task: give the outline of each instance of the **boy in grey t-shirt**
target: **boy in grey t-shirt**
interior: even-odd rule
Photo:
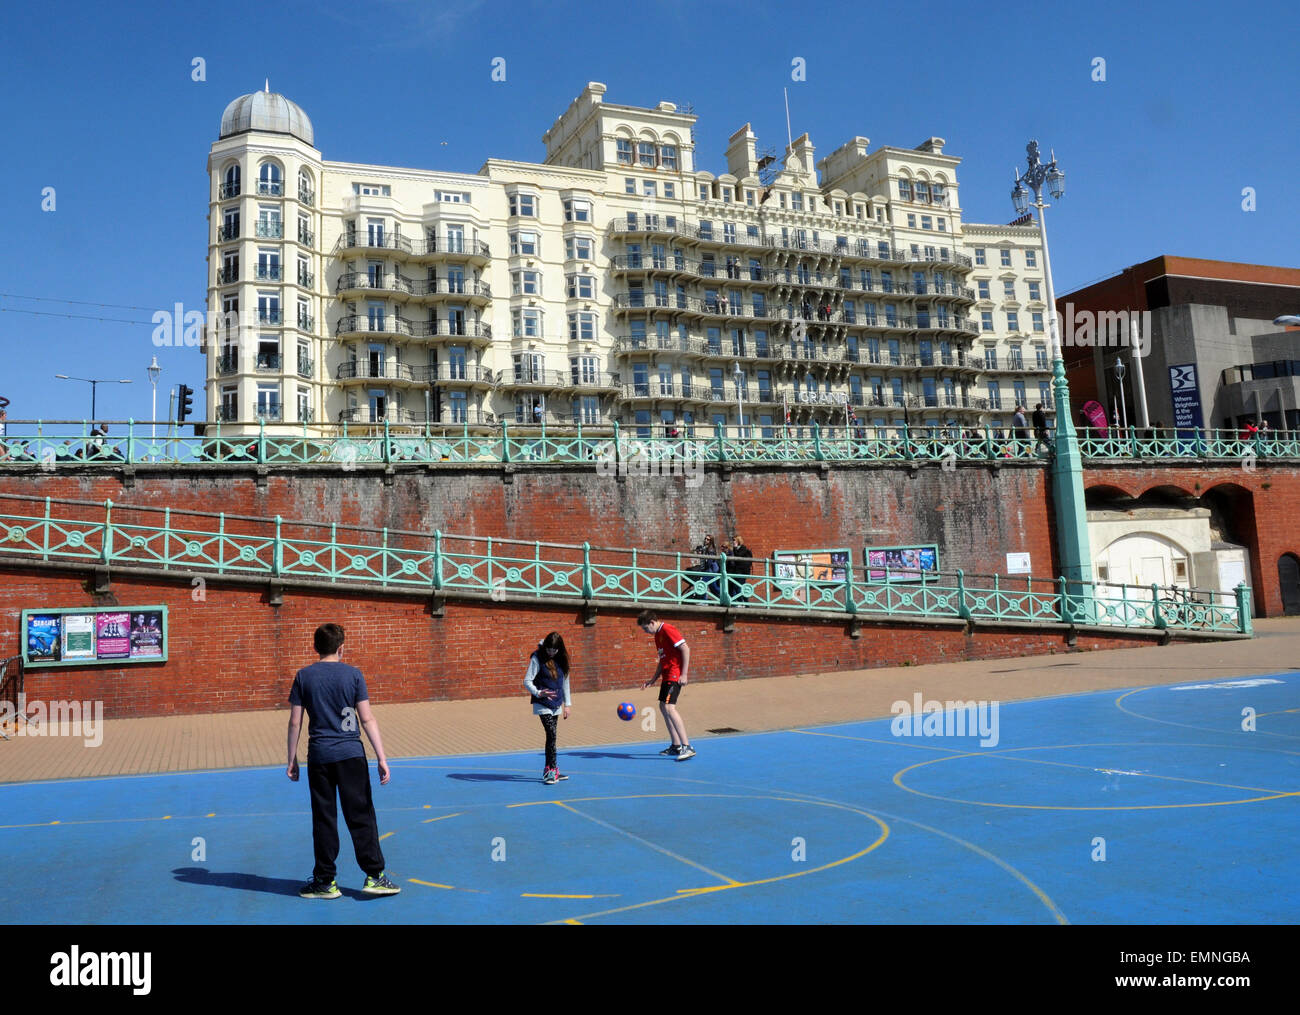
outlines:
[[[341,895],[335,880],[339,844],[336,799],[340,802],[352,838],[357,862],[367,875],[362,891],[371,894],[397,894],[401,889],[385,876],[367,764],[358,728],[364,728],[377,757],[381,786],[388,783],[390,774],[377,723],[370,709],[368,692],[361,671],[341,662],[341,649],[345,635],[339,624],[324,624],[315,631],[314,646],[321,660],[297,672],[289,696],[291,710],[288,727],[288,777],[295,782],[300,777],[296,753],[304,710],[310,719],[307,769],[311,800],[315,859],[313,878],[298,892],[302,898],[334,899]]]

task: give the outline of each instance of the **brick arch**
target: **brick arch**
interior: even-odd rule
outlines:
[[[1145,496],[1150,493],[1156,492],[1169,493],[1182,497],[1195,498],[1202,495],[1188,486],[1177,483],[1163,482],[1150,484],[1143,489],[1140,496]]]
[[[1214,483],[1200,492],[1202,502],[1221,508],[1233,521],[1237,538],[1247,547],[1250,557],[1250,582],[1256,609],[1263,617],[1281,614],[1281,597],[1275,562],[1277,554],[1261,549],[1257,513],[1257,491],[1239,482],[1226,480]]]
[[[1129,490],[1114,482],[1108,481],[1097,481],[1086,484],[1084,492],[1086,499],[1089,495],[1108,496],[1118,495],[1135,500],[1137,496]]]

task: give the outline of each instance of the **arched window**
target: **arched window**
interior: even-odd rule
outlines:
[[[308,170],[304,169],[300,169],[298,176],[298,192],[299,202],[308,205],[314,205],[314,189],[312,176]]]
[[[240,185],[241,175],[238,163],[232,163],[225,170],[220,196],[223,199],[239,196],[241,190]]]
[[[283,191],[281,170],[279,166],[272,162],[264,162],[259,169],[259,195],[280,196]]]

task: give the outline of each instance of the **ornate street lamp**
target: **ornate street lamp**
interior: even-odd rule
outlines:
[[[1053,199],[1064,197],[1066,176],[1058,166],[1053,153],[1048,164],[1041,163],[1037,140],[1027,144],[1027,168],[1022,176],[1018,169],[1011,198],[1018,212],[1022,215],[1032,207],[1037,209],[1042,248],[1053,360],[1053,383],[1056,417],[1054,453],[1051,468],[1058,537],[1058,552],[1061,574],[1068,583],[1090,582],[1093,576],[1082,475],[1082,463],[1071,407],[1059,332],[1045,218],[1044,185]],[[1064,606],[1074,614],[1062,619],[1086,621],[1091,613],[1086,599],[1070,602],[1068,597]]]

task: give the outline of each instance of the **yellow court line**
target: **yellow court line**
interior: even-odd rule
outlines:
[[[911,738],[900,737],[896,739],[887,740],[872,738],[856,737],[818,732],[800,729],[787,731],[801,734],[890,745],[895,744],[915,747],[921,749],[959,753],[965,749],[957,748],[947,748],[928,744],[914,743],[910,742]]]
[[[533,893],[521,893],[521,898],[564,899],[586,899],[619,897],[618,893],[608,894],[555,894]]]
[[[947,761],[970,757],[988,757],[1005,758],[1008,752],[998,752],[991,754],[985,752],[935,759],[908,766],[894,774],[893,781],[899,788],[916,795],[948,802],[1007,809],[1057,810],[1068,811],[1108,811],[1166,809],[1180,809],[1196,807],[1233,805],[1277,799],[1293,796],[1300,796],[1300,791],[1263,791],[1271,795],[1244,799],[1180,804],[1101,806],[1038,805],[988,802],[929,793],[907,786],[901,778],[914,769]],[[1053,745],[1043,748],[1025,748],[1011,749],[1017,751],[1026,750],[1058,749],[1105,746],[1167,746],[1169,745],[1124,744],[1087,744]],[[1044,763],[1084,768],[1095,771],[1091,766],[1074,766],[1067,763],[1046,762]],[[1008,760],[1033,761],[1037,759],[1008,758]],[[1151,776],[1160,779],[1176,779],[1176,777]],[[1226,784],[1206,783],[1229,788]],[[1198,780],[1176,780],[1194,782]]]
[[[559,922],[563,924],[574,925],[582,925],[580,921],[575,919],[567,919]]]
[[[650,841],[570,806],[565,801],[549,801],[556,805],[601,826],[623,835],[646,846],[733,886],[740,884],[736,880],[721,874],[705,866],[671,851]]]
[[[207,814],[206,817],[211,818],[216,816],[216,812],[214,812]]]
[[[1286,709],[1273,712],[1263,713],[1256,713],[1256,718],[1260,718],[1280,714],[1287,714],[1300,712],[1300,708],[1294,708],[1292,709]]]
[[[1228,784],[1204,780],[1114,769],[1099,769],[1095,766],[1072,763],[1067,763],[1034,758],[1012,758],[1009,754],[1018,751],[1063,749],[1068,747],[1121,746],[1108,744],[1090,744],[1086,745],[1048,745],[1040,747],[1005,749],[1001,751],[983,752],[965,754],[960,757],[982,757],[1018,761],[1035,764],[1074,768],[1106,774],[1120,774],[1160,780],[1185,782],[1213,786],[1219,788],[1231,788],[1254,792],[1286,794],[1290,791],[1277,791],[1270,788]],[[1151,746],[1160,747],[1165,745],[1126,744],[1122,746]],[[935,759],[935,762],[957,759]]]
[[[379,840],[382,841],[396,833],[393,831],[389,832],[385,833],[379,837]]]
[[[882,828],[881,834],[871,845],[852,855],[811,869],[765,879],[691,889],[680,890],[673,896],[583,915],[573,919],[587,920],[669,902],[692,898],[698,895],[766,884],[797,878],[820,872],[855,860],[878,848],[890,835],[889,825],[878,817],[861,809],[828,801],[772,796],[753,796],[748,799],[765,799],[829,807],[849,811],[869,818]],[[737,795],[721,794],[696,794],[700,796],[733,797]]]
[[[1137,718],[1157,723],[1205,732],[1220,733],[1231,733],[1233,730],[1221,730],[1210,727],[1197,726],[1160,719],[1138,713],[1125,707],[1122,703],[1130,695],[1153,689],[1161,685],[1152,685],[1147,687],[1134,689],[1118,697],[1114,702],[1115,706],[1123,712]],[[1290,739],[1300,739],[1300,737],[1268,731],[1256,731],[1260,735]]]
[[[458,812],[424,820],[420,823],[430,823],[462,815],[465,812]]]
[[[425,881],[413,878],[408,878],[410,882],[426,886],[450,890],[454,890],[455,886]]]

